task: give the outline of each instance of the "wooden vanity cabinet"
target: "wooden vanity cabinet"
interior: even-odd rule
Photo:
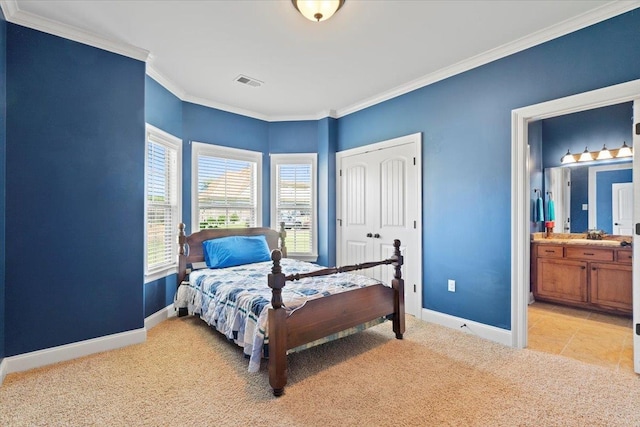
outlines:
[[[631,249],[604,248],[573,244],[563,245],[534,243],[531,250],[532,263],[531,276],[534,299],[553,302],[619,314],[632,314],[632,300],[631,296],[632,282]]]
[[[621,310],[630,313],[632,312],[632,270],[631,266],[605,263],[591,263],[590,268],[590,302],[605,309]]]

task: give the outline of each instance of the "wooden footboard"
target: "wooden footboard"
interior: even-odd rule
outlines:
[[[404,299],[404,281],[401,275],[401,269],[403,258],[400,252],[400,240],[394,240],[394,257],[383,261],[363,263],[352,266],[329,268],[309,273],[285,276],[281,271],[280,262],[282,255],[278,250],[272,251],[273,268],[267,282],[272,289],[272,307],[269,311],[268,323],[269,345],[269,377],[274,396],[282,396],[287,380],[287,350],[384,316],[391,316],[393,321],[393,330],[397,339],[402,339],[405,328]],[[352,290],[308,301],[305,305],[288,316],[282,302],[281,292],[287,281],[298,280],[307,277],[314,277],[369,268],[390,263],[396,268],[391,287],[376,285]]]

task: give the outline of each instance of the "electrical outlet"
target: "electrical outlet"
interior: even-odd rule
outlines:
[[[455,280],[449,279],[448,282],[448,291],[453,292],[455,292]]]

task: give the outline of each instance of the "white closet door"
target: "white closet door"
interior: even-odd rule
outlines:
[[[418,227],[420,219],[419,202],[420,197],[419,190],[420,169],[416,163],[416,144],[412,143],[346,156],[341,160],[341,216],[342,222],[340,247],[341,265],[353,264],[390,258],[394,250],[393,244],[395,239],[401,240],[401,248],[405,261],[402,272],[405,279],[405,309],[408,314],[419,315],[422,304],[418,286],[422,286],[419,278],[421,261],[417,248],[407,252],[406,248],[415,248],[421,241]],[[389,284],[393,277],[393,267],[381,266],[363,272]]]

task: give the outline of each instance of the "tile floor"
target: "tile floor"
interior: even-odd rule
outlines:
[[[633,371],[633,346],[632,317],[605,314],[583,309],[574,308],[542,302],[535,302],[528,307],[528,349],[536,350],[556,354],[580,360],[584,362],[606,366],[619,370],[626,370]]]

